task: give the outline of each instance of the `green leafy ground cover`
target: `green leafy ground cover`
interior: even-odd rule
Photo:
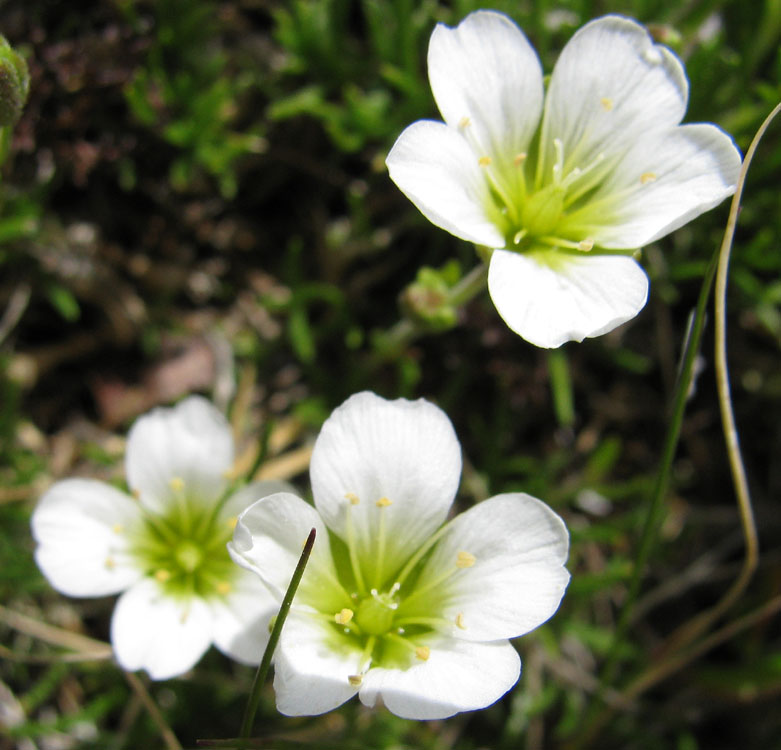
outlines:
[[[326,415],[353,392],[368,388],[388,397],[427,397],[445,408],[465,449],[460,507],[504,491],[525,491],[544,499],[566,519],[572,535],[571,583],[557,616],[517,644],[525,666],[519,685],[493,708],[443,721],[416,723],[352,703],[324,717],[287,719],[276,714],[270,685],[264,692],[255,731],[267,747],[414,748],[772,748],[780,738],[781,636],[778,625],[781,456],[779,126],[770,129],[749,176],[730,272],[728,336],[733,393],[762,548],[759,569],[742,598],[693,647],[690,660],[634,696],[630,686],[672,659],[670,636],[720,598],[741,567],[742,543],[715,395],[712,327],[706,327],[699,378],[690,399],[657,537],[625,638],[614,639],[663,444],[687,320],[728,215],[725,205],[646,249],[643,262],[653,282],[647,309],[620,330],[549,356],[509,332],[484,293],[421,336],[405,336],[400,295],[424,266],[442,268],[452,281],[476,264],[473,248],[430,225],[389,181],[383,161],[396,136],[414,119],[437,116],[425,77],[425,50],[434,22],[456,23],[479,4],[368,0],[87,2],[6,2],[0,6],[0,30],[29,63],[31,95],[12,136],[0,191],[0,748],[174,748],[146,699],[183,746],[194,747],[197,738],[236,737],[253,673],[211,650],[191,675],[159,684],[127,679],[94,641],[107,641],[112,600],[68,600],[51,590],[34,565],[28,518],[36,500],[51,481],[76,474],[122,483],[123,435],[135,415],[194,391],[207,393],[229,413],[248,460],[264,476],[288,477],[307,493],[307,449]],[[561,48],[580,24],[604,12],[624,12],[646,24],[685,61],[692,90],[687,122],[713,121],[731,133],[742,150],[781,95],[781,5],[775,0],[526,1],[494,3],[525,30],[549,72]],[[598,689],[600,670],[612,651],[618,666],[606,692]]]

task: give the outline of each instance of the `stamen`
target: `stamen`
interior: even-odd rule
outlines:
[[[527,152],[521,152],[516,155],[513,160],[513,164],[517,167],[523,164],[527,157]]]
[[[376,550],[374,572],[375,570],[374,581],[375,586],[379,586],[385,577],[384,567],[386,548],[386,513],[380,513],[379,526],[377,531]],[[381,509],[385,508],[391,505],[392,501],[388,498],[384,496],[376,501],[376,506]]]
[[[227,519],[226,520],[226,525],[231,529],[235,529],[236,526],[238,521],[238,517],[236,516],[232,516]]]
[[[594,246],[594,241],[588,238],[583,240],[578,243],[578,249],[583,252],[588,252],[592,250]]]
[[[337,624],[344,625],[348,624],[352,619],[354,615],[353,610],[345,608],[338,613],[334,615],[334,619]]]
[[[485,167],[489,166],[492,162],[492,160],[490,156],[485,155],[480,157],[479,156],[478,163],[480,166]]]
[[[170,579],[171,575],[170,571],[161,568],[155,571],[154,576],[157,581],[161,583],[164,583]]]
[[[141,494],[140,490],[136,488],[131,491],[131,494],[134,499],[138,500],[141,498]]]
[[[458,613],[455,619],[455,623],[458,628],[464,630],[466,629],[466,625],[464,623],[464,617],[463,613]]]
[[[356,494],[352,493],[347,493],[343,496],[349,501],[351,505],[355,505],[359,504],[360,500]]]
[[[563,143],[560,138],[554,138],[553,141],[554,148],[556,155],[556,160],[552,168],[554,185],[558,185],[560,183],[564,165]]]
[[[420,646],[415,649],[415,653],[418,659],[425,661],[429,659],[430,655],[430,648],[426,646]]]
[[[356,687],[362,685],[363,675],[357,674],[359,675],[348,675],[348,681],[351,686]]]
[[[646,172],[641,175],[640,180],[641,184],[645,185],[646,184],[653,182],[657,179],[657,175],[652,172]]]
[[[219,581],[216,585],[216,589],[217,593],[224,596],[231,592],[232,588],[231,584],[226,581]]]
[[[607,97],[603,97],[600,99],[600,103],[604,111],[608,112],[612,110],[614,106],[613,100]]]
[[[184,490],[185,486],[184,480],[180,477],[172,477],[169,481],[169,485],[171,489],[175,492],[180,492]]]
[[[346,495],[351,504],[347,507],[346,522],[346,539],[350,561],[355,581],[360,591],[365,591],[366,589],[357,553],[355,535],[352,519],[352,512],[351,514],[352,505],[355,505],[349,495]],[[358,500],[357,496],[348,493],[353,497]],[[385,514],[380,517],[384,518]]]
[[[115,563],[114,559],[110,556],[108,556],[105,560],[104,562],[104,566],[109,570],[113,570],[115,567]]]
[[[458,128],[464,129],[470,126],[471,125],[471,121],[469,117],[467,116],[463,116],[460,120],[458,124]]]
[[[460,551],[457,555],[456,562],[457,567],[462,569],[471,567],[475,564],[476,560],[475,556],[468,552],[464,551]]]
[[[117,534],[123,533],[124,529],[124,528],[121,524],[117,523],[112,526],[112,531]]]
[[[583,168],[577,167],[573,168],[566,177],[562,180],[561,185],[562,188],[568,188],[574,183],[590,172],[604,160],[605,156],[603,152],[600,152],[590,164]],[[568,196],[567,204],[571,203],[574,200],[572,196]],[[581,185],[579,195],[585,192]]]

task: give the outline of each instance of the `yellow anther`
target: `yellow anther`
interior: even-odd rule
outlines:
[[[458,613],[455,619],[455,623],[458,628],[461,629],[466,629],[466,625],[464,623],[464,617],[463,613]]]
[[[387,507],[391,505],[392,501],[388,498],[384,496],[375,502],[377,503],[375,503],[377,507]]]
[[[344,497],[349,501],[351,505],[355,505],[359,504],[360,500],[356,494],[352,493],[346,493]]]
[[[475,556],[468,552],[464,551],[460,551],[457,555],[456,562],[456,566],[459,568],[467,568],[471,567],[475,564],[476,560]]]
[[[485,156],[481,156],[478,160],[479,165],[484,167],[490,165],[492,161],[491,157],[486,155]]]
[[[423,661],[429,660],[430,654],[430,648],[426,646],[420,646],[415,649],[415,653],[417,658]]]
[[[137,500],[139,500],[141,496],[141,492],[137,489],[133,489],[131,492],[132,497]]]
[[[607,97],[603,97],[600,99],[600,103],[604,111],[608,112],[612,110],[614,106],[613,100]]]
[[[514,158],[513,162],[516,167],[521,165],[525,161],[527,157],[527,153],[523,152],[517,154]]]
[[[109,556],[109,557],[106,558],[104,562],[104,566],[109,570],[113,570],[115,567],[115,562],[113,558]]]
[[[170,571],[161,568],[154,572],[154,576],[157,581],[163,583],[167,581],[172,577]]]
[[[362,684],[363,676],[361,675],[348,675],[348,681],[351,686],[356,687],[360,686]]]
[[[226,524],[229,528],[234,529],[236,526],[238,521],[238,517],[236,516],[232,516],[226,519]]]
[[[594,241],[590,239],[584,239],[578,243],[578,249],[583,252],[588,252],[592,250],[594,246]]]
[[[641,184],[645,185],[656,180],[658,176],[652,172],[646,172],[641,175],[640,180]]]
[[[354,615],[353,610],[345,608],[338,613],[334,615],[334,619],[337,624],[344,625],[348,624],[352,619]]]
[[[112,526],[112,531],[117,534],[120,534],[124,529],[124,528],[121,524],[117,523]]]
[[[185,485],[184,480],[180,477],[172,477],[169,482],[170,488],[175,492],[180,492],[184,489]]]
[[[232,588],[231,584],[226,581],[219,581],[216,586],[216,590],[218,594],[222,595],[226,595],[231,592]]]
[[[459,122],[458,127],[463,129],[468,127],[471,125],[471,121],[469,117],[467,116],[463,116]]]

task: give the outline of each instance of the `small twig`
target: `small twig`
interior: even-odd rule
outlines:
[[[265,460],[253,476],[253,480],[284,480],[289,479],[305,471],[309,467],[313,446],[307,445],[288,452],[278,457]]]
[[[647,690],[681,669],[704,654],[732,638],[742,631],[781,610],[781,594],[770,600],[752,612],[729,623],[702,640],[690,650],[683,653],[679,652],[671,658],[654,665],[629,684],[623,692],[624,698],[631,701]]]
[[[29,303],[31,295],[31,289],[30,285],[25,283],[15,288],[11,295],[5,311],[0,319],[0,345],[3,342],[20,320]]]
[[[742,631],[781,610],[781,596],[777,596],[752,612],[729,623],[703,640],[691,650],[681,653],[652,666],[632,681],[622,693],[621,703],[629,705],[643,693],[714,648],[729,640]],[[594,739],[616,713],[614,706],[605,709],[587,729],[579,737],[575,745],[591,747]]]
[[[134,674],[134,673],[122,670],[124,675],[131,688],[145,707],[151,718],[157,727],[163,739],[168,750],[183,750],[182,746],[171,729],[165,721],[160,711],[143,682]]]
[[[0,605],[0,620],[10,627],[48,643],[66,648],[77,653],[81,659],[105,660],[111,658],[113,654],[110,644],[76,633],[44,623],[37,619]]]

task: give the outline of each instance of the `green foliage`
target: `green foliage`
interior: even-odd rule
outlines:
[[[223,50],[216,33],[218,26],[215,4],[209,2],[195,3],[188,0],[164,0],[154,5],[156,32],[143,65],[137,69],[125,93],[132,112],[143,125],[151,128],[181,152],[170,166],[170,181],[177,190],[189,189],[201,170],[217,179],[222,196],[232,198],[238,189],[236,169],[241,156],[264,151],[265,145],[259,124],[242,131],[236,128],[241,101],[255,84],[255,75],[250,70],[239,72],[230,69],[228,56]],[[128,4],[127,11],[132,14],[133,6]]]

